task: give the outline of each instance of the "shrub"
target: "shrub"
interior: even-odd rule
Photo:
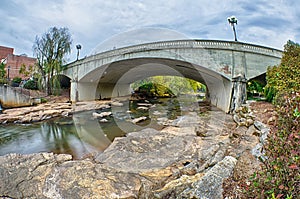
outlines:
[[[20,84],[20,83],[22,80],[22,78],[20,77],[14,77],[12,81],[13,82],[19,84]]]
[[[20,86],[19,85],[22,80],[22,78],[20,77],[14,77],[12,81],[12,86],[16,87]]]
[[[24,85],[24,88],[32,90],[38,90],[38,86],[36,81],[32,80],[28,80]]]
[[[267,102],[272,102],[274,98],[276,95],[276,91],[274,87],[266,86],[264,90],[264,94]]]
[[[8,83],[7,79],[1,79],[0,77],[0,85],[7,84]]]
[[[277,111],[279,115],[278,126],[278,130],[270,134],[268,138],[268,144],[264,147],[267,158],[263,163],[262,171],[256,173],[252,181],[252,185],[249,192],[253,198],[259,196],[263,197],[264,196],[272,198],[274,196],[277,198],[297,198],[300,191],[300,151],[299,147],[300,143],[300,93],[295,92],[281,93],[277,95],[276,102]]]
[[[262,160],[263,164],[261,171],[254,174],[250,188],[247,191],[250,198],[284,198],[289,199],[298,197],[300,192],[300,116],[300,72],[299,68],[300,62],[300,45],[290,41],[289,40],[285,46],[285,50],[280,65],[268,68],[267,75],[267,85],[265,90],[267,99],[272,101],[276,106],[276,110],[278,114],[278,120],[277,129],[270,133],[267,144],[264,147],[266,159]]]
[[[49,101],[48,100],[44,98],[41,98],[41,103],[45,103]]]
[[[6,74],[5,65],[4,63],[0,63],[0,81],[5,81],[3,80],[7,78],[5,78]]]

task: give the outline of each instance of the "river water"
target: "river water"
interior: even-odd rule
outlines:
[[[149,128],[162,129],[163,126],[158,124],[157,120],[164,119],[175,119],[178,115],[183,115],[191,103],[190,99],[186,103],[173,98],[169,99],[161,99],[143,102],[131,101],[125,102],[123,106],[120,106],[99,110],[86,111],[74,114],[72,117],[64,117],[42,122],[30,124],[22,124],[0,125],[0,155],[4,155],[10,153],[18,153],[25,154],[41,152],[67,153],[73,155],[74,159],[82,158],[91,154],[103,151],[107,148],[116,137],[124,136],[129,132],[142,130],[144,128]],[[96,118],[92,116],[95,113],[112,112],[112,115],[102,118]],[[146,117],[147,119],[136,124],[132,123],[132,119]],[[105,121],[100,122],[101,119],[105,119]]]

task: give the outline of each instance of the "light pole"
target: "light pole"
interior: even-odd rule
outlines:
[[[237,18],[234,16],[229,17],[227,18],[229,23],[232,27],[233,28],[235,41],[237,41],[237,37],[236,33],[235,24],[237,24]]]
[[[7,78],[9,82],[10,80],[10,76],[9,78],[10,70],[10,66],[7,66],[7,71],[8,73]]]
[[[79,57],[79,52],[81,49],[81,45],[79,44],[76,45],[77,53],[77,61]]]

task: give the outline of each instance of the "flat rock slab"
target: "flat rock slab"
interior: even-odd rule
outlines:
[[[96,157],[96,162],[104,164],[108,166],[125,172],[138,173],[147,171],[152,170],[160,169],[168,166],[183,159],[191,159],[192,156],[195,155],[196,150],[195,145],[195,136],[175,136],[167,133],[163,133],[153,129],[148,128],[138,132],[129,133],[125,138],[119,138],[115,139],[113,143],[101,154]]]
[[[138,198],[139,190],[141,189],[142,183],[140,176],[133,174],[125,173],[111,169],[108,170],[104,165],[98,164],[90,160],[73,161],[71,155],[55,155],[51,153],[43,153],[39,154],[23,155],[12,154],[4,156],[0,156],[0,174],[1,178],[0,185],[0,198],[35,198],[42,199],[46,198],[61,199],[101,198]],[[148,183],[144,180],[143,184],[146,185]]]

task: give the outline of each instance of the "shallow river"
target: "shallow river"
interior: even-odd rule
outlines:
[[[81,158],[105,150],[116,137],[125,136],[127,132],[138,131],[144,128],[153,128],[160,129],[163,127],[156,122],[160,119],[174,119],[178,116],[184,114],[185,108],[192,103],[181,100],[179,103],[177,99],[160,99],[149,102],[144,102],[140,103],[129,101],[124,103],[123,107],[112,107],[107,109],[87,111],[75,114],[71,117],[59,118],[39,123],[27,124],[0,125],[0,155],[4,155],[10,153],[18,153],[25,154],[41,152],[67,153],[72,155],[76,158]],[[112,115],[102,118],[97,118],[93,117],[93,113],[112,112]],[[136,124],[132,123],[133,119],[142,117],[143,116],[148,118],[144,121],[140,122]],[[101,119],[105,119],[104,121],[100,122]]]

